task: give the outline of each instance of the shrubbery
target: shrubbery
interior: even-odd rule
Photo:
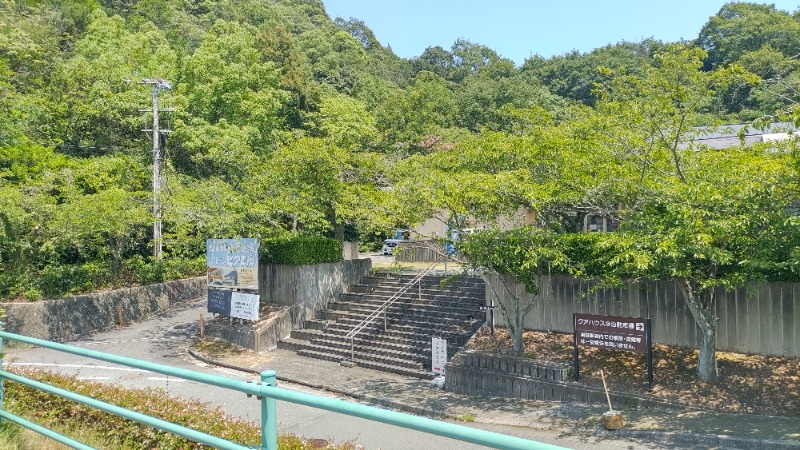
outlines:
[[[277,239],[265,239],[260,242],[260,262],[266,264],[304,265],[337,262],[342,260],[342,254],[343,250],[341,242],[334,239],[315,236],[297,236],[297,237]]]
[[[159,390],[151,389],[132,389],[114,385],[83,381],[64,375],[41,371],[16,370],[20,375],[148,415],[156,417],[231,441],[252,446],[260,445],[260,427],[255,423],[227,415],[219,408],[214,408],[205,403],[170,396]],[[70,423],[90,426],[111,443],[115,443],[127,449],[184,449],[209,448],[184,438],[50,394],[14,382],[6,382],[6,410],[48,427]],[[308,444],[302,438],[292,435],[279,435],[278,448],[282,450],[302,450],[320,447]],[[353,448],[350,444],[330,445],[325,448],[342,450]],[[248,400],[241,394],[243,401],[258,401]]]
[[[0,298],[15,299],[39,300],[43,298],[55,298],[71,294],[76,294],[94,291],[104,288],[149,284],[202,275],[205,270],[205,256],[192,259],[170,258],[159,261],[139,256],[123,260],[115,274],[109,265],[99,261],[80,264],[69,264],[49,265],[39,270],[32,269],[26,272],[14,274],[0,274]]]

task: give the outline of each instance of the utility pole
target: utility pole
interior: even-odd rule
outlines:
[[[151,110],[147,109],[140,110],[140,112],[152,112],[153,116],[153,122],[152,129],[143,129],[148,133],[152,132],[153,171],[152,177],[153,193],[153,204],[154,224],[153,229],[154,243],[154,256],[156,260],[161,260],[163,256],[162,250],[163,244],[161,225],[161,221],[162,215],[160,202],[161,182],[160,166],[161,160],[161,150],[160,146],[162,133],[168,133],[172,130],[159,129],[159,104],[158,93],[163,90],[168,90],[172,88],[170,82],[160,79],[144,79],[136,84],[148,85],[152,85],[152,98],[153,106]],[[169,108],[162,108],[160,112],[171,112],[175,109]]]

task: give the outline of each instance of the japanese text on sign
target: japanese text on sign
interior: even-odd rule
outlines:
[[[432,372],[442,375],[445,375],[445,366],[447,362],[447,339],[434,336],[432,338]]]
[[[207,265],[218,267],[257,267],[258,259],[258,239],[252,238],[244,238],[240,239],[208,239],[206,244],[207,246]]]
[[[231,308],[230,317],[241,318],[246,320],[257,321],[258,319],[259,305],[259,295],[240,293],[242,292],[232,292],[231,299]]]
[[[586,314],[576,314],[575,323],[576,342],[580,345],[623,351],[646,353],[647,349],[646,319],[639,318],[603,316]]]
[[[258,289],[258,254],[259,240],[254,238],[245,238],[241,239],[207,239],[207,285],[211,287],[220,287],[250,289]]]

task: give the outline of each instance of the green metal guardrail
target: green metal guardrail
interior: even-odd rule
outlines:
[[[260,381],[253,383],[120,356],[0,331],[0,355],[2,355],[2,340],[6,339],[122,365],[229,389],[256,396],[261,403],[261,446],[256,448],[263,450],[277,450],[276,399],[425,432],[494,448],[514,450],[566,450],[561,447],[402,413],[277,387],[275,371],[269,370],[261,372]],[[30,379],[4,370],[0,370],[0,418],[7,419],[71,447],[79,449],[92,449],[86,445],[8,412],[3,409],[4,392],[2,386],[3,379],[8,379],[50,393],[208,445],[221,449],[242,450],[253,448],[222,439],[193,429],[139,413]]]

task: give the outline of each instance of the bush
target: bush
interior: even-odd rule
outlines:
[[[15,370],[20,375],[138,412],[156,417],[228,440],[246,445],[260,445],[260,428],[258,424],[225,414],[222,410],[196,400],[184,400],[154,389],[134,389],[113,385],[85,381],[64,375],[41,371]],[[119,444],[124,448],[139,450],[156,449],[193,449],[208,448],[184,438],[145,425],[13,382],[6,382],[6,410],[45,426],[68,424],[89,425],[109,441]],[[278,435],[278,448],[282,450],[304,450],[318,447],[292,435]],[[354,448],[346,443],[341,445],[329,444],[324,448],[345,450]]]
[[[125,274],[125,277],[136,283],[144,284],[155,283],[202,275],[205,269],[205,256],[192,259],[173,258],[169,258],[159,261],[155,261],[151,258],[147,260],[141,256],[137,256],[124,261],[123,260],[121,272]]]
[[[60,265],[48,266],[41,272],[39,280],[39,291],[46,296],[57,296],[72,293],[86,292],[105,285],[109,277],[109,269],[98,263],[92,262],[79,265]]]
[[[341,261],[343,249],[341,243],[334,239],[315,236],[299,236],[286,239],[263,239],[260,246],[260,262],[266,264],[305,265],[335,262]]]

